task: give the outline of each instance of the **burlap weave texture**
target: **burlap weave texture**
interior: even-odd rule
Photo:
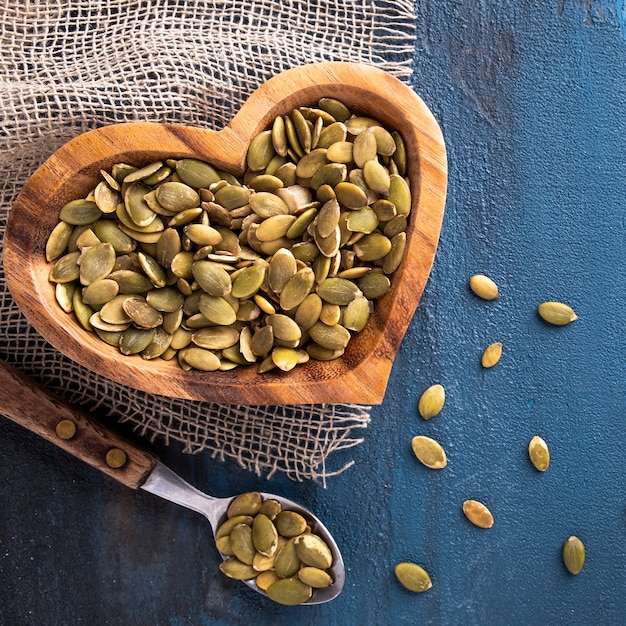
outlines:
[[[82,0],[0,1],[0,165],[1,171],[0,242],[4,237],[8,213],[21,187],[38,166],[59,147],[82,132],[111,123],[141,121],[185,124],[219,130],[226,125],[252,91],[268,78],[288,68],[316,61],[356,61],[376,64],[402,80],[410,75],[415,36],[413,2],[376,0],[262,0],[247,2],[232,0]],[[232,457],[243,467],[262,475],[280,471],[297,480],[323,478],[344,470],[327,462],[330,453],[357,445],[361,440],[359,433],[369,423],[369,407],[340,404],[279,407],[247,407],[166,399],[126,388],[76,365],[44,341],[18,311],[0,274],[0,308],[1,357],[72,402],[131,423],[144,437],[183,442],[188,452],[207,450],[217,457]]]

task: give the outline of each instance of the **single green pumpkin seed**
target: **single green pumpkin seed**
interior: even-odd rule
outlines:
[[[102,213],[95,202],[86,200],[78,199],[80,200],[73,200],[65,204],[61,209],[59,216],[60,220],[72,225],[84,225],[91,224],[101,217]]]
[[[294,543],[298,557],[304,564],[326,570],[331,567],[333,562],[332,554],[327,544],[318,536],[312,533],[305,533],[294,538]]]
[[[330,586],[334,582],[330,574],[324,570],[319,568],[308,566],[304,566],[298,572],[298,578],[305,584],[313,588],[325,588]]]
[[[418,402],[418,411],[421,417],[426,420],[430,419],[440,413],[445,403],[445,388],[440,384],[434,384],[427,388],[422,394]]]
[[[47,240],[45,251],[46,260],[49,262],[53,261],[60,257],[67,249],[73,229],[72,225],[62,221],[60,221],[54,228]]]
[[[297,537],[305,532],[308,524],[307,520],[300,514],[294,511],[285,510],[278,513],[275,519],[275,525],[280,535],[288,538]]]
[[[275,561],[275,569],[278,575],[282,578],[287,578],[296,575],[301,566],[301,561],[298,555],[295,544],[295,538],[290,538],[278,552]]]
[[[116,256],[115,251],[112,245],[107,243],[99,243],[99,244],[85,248],[82,252],[79,259],[80,269],[80,280],[83,285],[89,285],[94,282],[106,278],[112,272],[115,264]]]
[[[302,604],[311,598],[312,590],[310,586],[302,582],[299,578],[290,577],[276,581],[268,587],[266,592],[268,597],[272,600],[280,604],[290,606]]]
[[[431,469],[441,469],[447,466],[447,458],[444,450],[438,442],[431,438],[424,436],[415,436],[412,440],[412,448],[415,455],[422,464]]]
[[[426,591],[432,587],[432,583],[429,574],[420,566],[414,563],[408,562],[397,563],[394,569],[395,574],[398,580],[404,587],[410,591],[418,593]]]
[[[228,558],[221,563],[219,567],[222,572],[223,573],[230,578],[236,580],[250,580],[256,578],[258,572],[250,565],[243,563],[233,556]]]
[[[470,288],[475,295],[485,300],[493,300],[499,298],[499,292],[497,284],[490,278],[482,274],[475,274],[470,277],[469,282]]]
[[[253,532],[252,527],[244,523],[242,523],[235,526],[230,533],[230,545],[235,557],[247,565],[252,565],[256,551],[253,539]]]
[[[562,549],[562,556],[564,564],[568,571],[573,575],[577,575],[582,571],[585,560],[585,547],[582,541],[577,536],[570,536],[565,542]]]
[[[252,526],[252,537],[254,546],[256,550],[263,555],[268,556],[273,556],[276,552],[278,545],[278,532],[273,522],[265,514],[259,513],[254,518]]]
[[[183,363],[195,369],[202,371],[216,371],[220,365],[220,361],[216,354],[212,351],[197,347],[189,347],[182,349],[179,353],[179,357]]]
[[[577,315],[570,306],[560,302],[547,301],[539,305],[538,312],[541,318],[548,323],[555,325],[566,325],[578,319]]]
[[[543,472],[547,470],[550,462],[550,455],[548,447],[545,441],[540,436],[534,436],[531,440],[528,447],[528,451],[531,462],[536,469]]]

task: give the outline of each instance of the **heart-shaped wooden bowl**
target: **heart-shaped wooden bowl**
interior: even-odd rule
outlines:
[[[438,124],[422,100],[405,84],[378,68],[363,64],[343,63],[318,63],[290,69],[270,79],[253,93],[227,127],[220,131],[156,123],[123,123],[96,129],[73,139],[58,150],[29,178],[11,211],[4,242],[4,267],[9,289],[28,320],[46,340],[71,359],[108,378],[128,386],[164,396],[247,405],[342,403],[377,404],[382,403],[394,357],[418,304],[434,260],[444,211],[447,176],[445,145]],[[405,258],[392,277],[392,289],[375,304],[375,309],[365,329],[353,338],[342,358],[329,362],[311,361],[288,372],[274,371],[257,375],[255,366],[220,372],[183,371],[176,363],[159,359],[147,361],[138,356],[127,357],[84,330],[58,306],[44,253],[46,240],[58,220],[60,208],[70,200],[85,196],[95,185],[101,169],[109,169],[116,161],[141,165],[166,158],[198,157],[237,176],[244,175],[248,145],[254,136],[268,127],[276,116],[288,114],[295,107],[314,104],[323,96],[338,98],[359,114],[372,116],[403,135],[408,155],[408,174],[413,194]]]

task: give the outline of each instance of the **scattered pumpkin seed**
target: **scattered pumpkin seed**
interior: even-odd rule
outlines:
[[[430,419],[440,413],[445,403],[445,388],[440,384],[434,384],[426,389],[422,394],[418,402],[418,411],[422,418],[426,420]]]
[[[424,436],[415,436],[412,440],[412,448],[415,455],[422,464],[431,469],[443,469],[447,464],[447,458],[444,450],[438,442],[431,438]]]
[[[550,324],[562,326],[562,325],[566,325],[578,319],[577,315],[571,307],[561,302],[554,302],[548,301],[539,305],[538,312],[541,318]]]
[[[493,527],[494,519],[489,509],[485,505],[478,501],[474,500],[466,500],[462,506],[463,511],[468,520],[475,525],[481,528],[487,529]]]
[[[475,274],[469,278],[469,286],[473,293],[484,300],[493,300],[499,298],[499,290],[497,284],[490,278],[482,274]]]
[[[489,345],[484,351],[481,357],[481,363],[484,368],[490,368],[496,365],[500,359],[502,355],[502,343],[496,342]]]
[[[394,569],[395,574],[399,582],[407,589],[414,592],[419,593],[426,591],[432,587],[432,583],[429,574],[420,566],[411,562],[403,562],[397,564]]]
[[[577,575],[582,571],[585,560],[585,547],[582,541],[577,536],[570,536],[565,542],[562,549],[562,556],[564,564],[568,571],[573,575]]]
[[[550,462],[550,455],[548,447],[545,441],[540,436],[534,436],[531,440],[528,447],[528,451],[531,462],[536,469],[543,472],[547,470]]]

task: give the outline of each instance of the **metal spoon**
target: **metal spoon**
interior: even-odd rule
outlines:
[[[226,518],[226,510],[233,498],[215,498],[196,489],[163,464],[152,454],[132,444],[113,431],[103,426],[84,413],[66,403],[0,360],[0,411],[8,418],[42,437],[132,489],[141,489],[202,514],[210,521],[214,536],[218,527]],[[334,539],[322,522],[309,511],[288,499],[270,493],[261,493],[263,499],[277,499],[284,509],[298,512],[308,520],[313,531],[328,544],[333,557],[333,564],[329,572],[333,579],[333,584],[326,588],[314,590],[312,597],[304,604],[318,604],[330,601],[341,592],[345,581],[345,568],[340,552]],[[253,589],[264,595],[266,594],[252,580],[244,582]]]

